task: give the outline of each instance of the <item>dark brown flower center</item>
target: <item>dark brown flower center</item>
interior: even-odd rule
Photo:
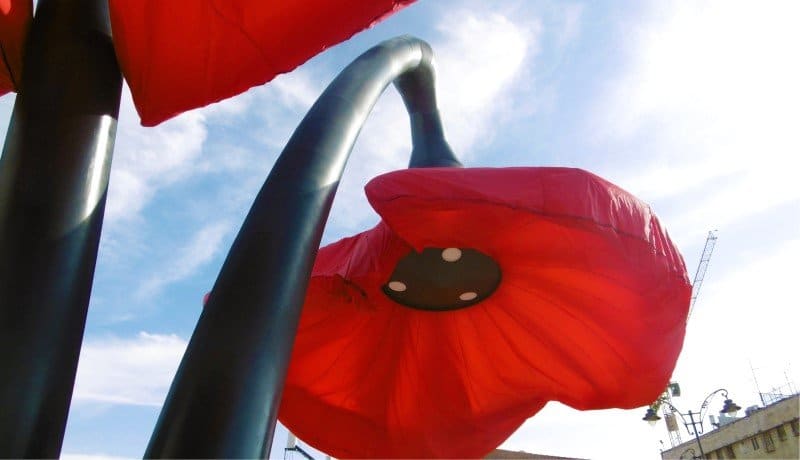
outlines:
[[[421,253],[413,251],[400,260],[390,278],[383,287],[384,293],[395,302],[410,307],[428,310],[450,310],[462,308],[478,303],[491,295],[500,283],[501,273],[499,266],[492,258],[474,249],[452,248],[426,248]]]

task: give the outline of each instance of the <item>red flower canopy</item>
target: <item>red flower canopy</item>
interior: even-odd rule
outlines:
[[[21,80],[23,47],[32,15],[32,0],[0,0],[0,96],[6,93],[18,90]]]
[[[202,106],[233,96],[291,70],[328,47],[340,42],[415,0],[286,0],[282,1],[242,0],[109,0],[114,43],[123,73],[129,85],[143,125],[153,126],[184,111]]]
[[[476,458],[489,452],[552,399],[578,409],[631,408],[651,403],[666,386],[682,346],[691,290],[682,257],[648,207],[630,194],[586,171],[563,168],[524,168],[490,169],[431,168],[397,171],[373,179],[366,187],[367,198],[383,219],[375,228],[322,248],[318,254],[306,298],[282,400],[280,419],[288,428],[311,445],[335,457],[431,457]],[[425,296],[433,292],[441,296],[441,306]],[[413,267],[424,258],[429,270]],[[461,266],[472,266],[455,277]]]

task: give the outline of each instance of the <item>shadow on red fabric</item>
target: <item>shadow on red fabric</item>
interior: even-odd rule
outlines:
[[[577,409],[632,408],[651,403],[665,388],[683,344],[691,289],[682,257],[648,206],[620,188],[586,171],[564,168],[420,168],[393,172],[373,179],[366,187],[367,198],[383,219],[375,228],[325,247],[319,251],[308,290],[282,400],[280,420],[305,442],[335,457],[477,458],[494,449],[549,401],[559,401]]]
[[[0,0],[0,96],[9,92],[18,91],[21,80],[23,48],[32,17],[33,5],[32,0]]]

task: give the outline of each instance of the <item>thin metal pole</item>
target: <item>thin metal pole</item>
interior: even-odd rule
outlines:
[[[388,85],[394,80],[411,116],[414,143],[413,166],[460,166],[445,140],[436,108],[430,46],[407,36],[385,42],[365,53],[350,65],[328,87],[297,128],[260,191],[226,259],[196,327],[164,405],[145,457],[174,458],[255,458],[269,455],[283,386],[308,281],[327,216],[349,153],[371,108]]]
[[[688,413],[692,427],[692,430],[695,436],[700,452],[700,458],[705,458],[705,454],[702,447],[699,434],[696,425],[697,423],[694,419],[694,414],[691,410]],[[702,427],[702,418],[699,422]]]
[[[0,375],[0,457],[55,458],[60,454],[88,306],[104,210],[121,90],[121,78],[111,40],[106,0],[39,0],[26,47],[22,84],[17,97],[0,164]]]

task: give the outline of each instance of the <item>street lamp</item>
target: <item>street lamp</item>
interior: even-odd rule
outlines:
[[[741,408],[728,397],[728,393],[726,389],[718,389],[708,395],[703,402],[699,411],[689,411],[685,413],[676,408],[668,399],[663,396],[647,409],[646,414],[642,419],[653,426],[662,418],[657,415],[656,411],[661,404],[665,404],[672,409],[673,412],[679,415],[688,433],[695,436],[700,452],[700,458],[706,458],[700,440],[700,436],[704,431],[703,420],[705,416],[710,402],[713,397],[718,394],[722,394],[725,400],[719,414],[734,416]]]

